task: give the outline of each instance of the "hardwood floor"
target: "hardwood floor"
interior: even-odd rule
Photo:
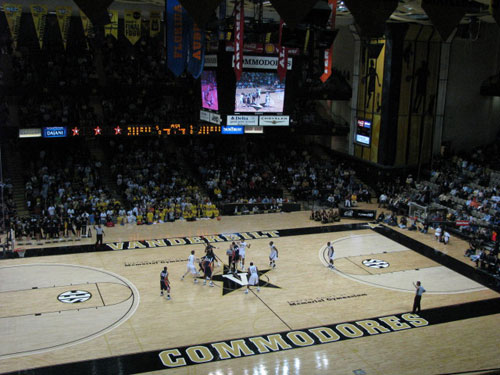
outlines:
[[[146,226],[122,226],[105,229],[105,251],[92,252],[93,238],[78,242],[46,244],[57,255],[28,257],[37,244],[27,245],[26,258],[1,260],[0,270],[0,373],[31,369],[33,374],[85,373],[228,374],[441,374],[500,368],[498,340],[500,336],[500,296],[473,268],[473,263],[462,256],[468,244],[454,237],[447,246],[436,242],[433,236],[393,228],[377,230],[356,220],[343,220],[338,224],[325,226],[309,220],[309,212],[225,217],[220,220],[168,223]],[[247,237],[246,265],[254,261],[260,272],[260,292],[254,287],[245,295],[245,275],[230,276],[223,265],[230,238]],[[181,281],[191,249],[202,257],[205,246],[197,241],[201,235],[214,237],[219,266],[214,269],[214,287],[195,282],[191,274]],[[411,314],[415,289],[412,284],[419,279],[426,290],[422,299],[422,313]],[[160,296],[159,275],[164,266],[168,266],[172,300]],[[328,269],[325,245],[330,240],[336,251],[335,270]],[[271,270],[268,260],[270,240],[279,248],[277,267]],[[72,252],[71,246],[84,246],[89,252]],[[399,233],[416,241],[399,241]]]

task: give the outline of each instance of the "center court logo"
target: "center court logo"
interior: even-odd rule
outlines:
[[[224,295],[232,292],[244,287],[248,286],[248,274],[245,272],[232,272],[227,265],[224,265],[222,274],[213,276],[211,280],[216,281],[223,282],[222,293]],[[269,283],[269,278],[265,274],[272,270],[270,269],[266,269],[264,270],[258,270],[259,282],[257,286],[261,287],[274,288],[280,288],[277,286]]]
[[[71,291],[67,291],[63,293],[60,294],[57,298],[60,302],[73,304],[74,303],[80,303],[84,302],[88,300],[92,297],[91,293],[87,291],[77,290],[73,290]]]

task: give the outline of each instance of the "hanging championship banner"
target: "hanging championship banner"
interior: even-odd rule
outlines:
[[[89,18],[80,10],[80,14],[82,25],[83,30],[86,41],[86,47],[88,51],[90,48],[88,39],[91,31],[92,31],[93,34],[92,25],[92,24]]]
[[[80,10],[80,16],[81,18],[84,35],[87,39],[89,37],[89,33],[92,28],[92,24],[89,18]]]
[[[47,6],[34,4],[30,5],[32,17],[37,35],[39,43],[41,50],[43,47],[43,42],[46,25],[46,19],[48,12]]]
[[[167,0],[167,66],[176,76],[180,76],[185,68],[187,60],[187,50],[189,46],[188,40],[189,28],[186,24],[187,18],[187,13],[177,0]]]
[[[112,36],[116,39],[118,39],[118,21],[119,19],[118,14],[118,10],[109,10],[109,17],[111,21],[112,22],[104,26],[104,32],[105,36],[111,35]]]
[[[334,46],[333,42],[329,49],[324,50],[324,71],[320,78],[320,79],[324,84],[328,80],[331,75],[332,69],[333,47]],[[331,12],[330,25],[330,30],[335,30],[335,23],[337,4],[337,0],[328,0],[329,4],[332,10]]]
[[[279,41],[279,51],[278,62],[277,73],[280,81],[283,81],[285,79],[287,70],[287,65],[288,57],[287,48],[281,45],[282,41],[282,31],[284,22],[281,18],[280,22]]]
[[[129,40],[132,45],[135,45],[141,36],[141,12],[138,10],[125,10],[124,25],[124,33],[125,37]]]
[[[203,70],[204,65],[205,45],[205,32],[201,29],[191,20],[189,27],[192,29],[190,33],[190,40],[188,58],[188,64],[187,69],[190,74],[196,79],[200,76]]]
[[[17,48],[17,44],[19,33],[20,22],[22,13],[22,4],[16,4],[4,3],[4,11],[11,34],[12,39],[13,43],[13,48],[15,49]]]
[[[244,28],[244,0],[238,0],[235,4],[234,12],[235,18],[234,53],[233,64],[234,62],[234,70],[236,78],[236,81],[239,81],[243,70],[243,50]]]
[[[310,27],[307,27],[305,39],[303,51],[303,54],[306,56],[309,43],[310,35]]]
[[[66,50],[70,24],[72,12],[72,8],[64,6],[59,6],[55,8],[59,27],[60,29],[62,39],[64,48]]]
[[[150,13],[149,34],[150,37],[154,37],[160,33],[161,18],[160,13],[161,12],[155,11],[151,11]]]

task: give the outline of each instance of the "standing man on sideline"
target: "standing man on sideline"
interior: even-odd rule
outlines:
[[[169,300],[171,299],[170,294],[170,287],[167,269],[166,265],[160,275],[161,281],[160,279],[161,294],[159,295],[163,296],[164,294],[164,290],[166,291],[167,295],[167,300]]]
[[[334,262],[335,254],[334,249],[330,242],[327,242],[327,248],[329,260],[329,264],[330,263],[328,267],[331,269],[334,269]]]
[[[278,259],[278,250],[274,244],[272,240],[269,244],[270,248],[270,254],[269,259],[270,261],[269,265],[273,268],[275,268],[276,267],[275,260]]]
[[[100,224],[96,225],[98,226],[94,226],[94,228],[96,232],[96,241],[95,246],[99,246],[103,245],[103,239],[104,231]]]
[[[412,311],[413,313],[420,312],[421,310],[421,298],[423,293],[427,291],[421,286],[421,282],[419,281],[417,281],[416,285],[414,282],[413,284],[416,289],[416,295],[415,293],[414,303]]]
[[[250,285],[255,286],[256,284],[257,288],[257,292],[259,292],[260,291],[259,284],[258,270],[256,266],[251,261],[248,270],[249,277],[247,287],[245,293],[246,294],[248,294]]]

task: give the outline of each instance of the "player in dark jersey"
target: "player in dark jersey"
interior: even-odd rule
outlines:
[[[161,271],[160,278],[161,296],[165,295],[164,294],[164,291],[166,291],[166,297],[169,301],[171,299],[170,294],[170,286],[169,282],[168,275],[167,267],[164,267],[163,271]]]
[[[204,273],[204,277],[205,279],[203,285],[206,285],[207,280],[209,280],[209,286],[213,288],[214,285],[212,281],[212,275],[214,264],[215,258],[215,254],[214,254],[212,249],[211,249],[207,251],[207,253],[203,258],[202,264],[202,268]]]

